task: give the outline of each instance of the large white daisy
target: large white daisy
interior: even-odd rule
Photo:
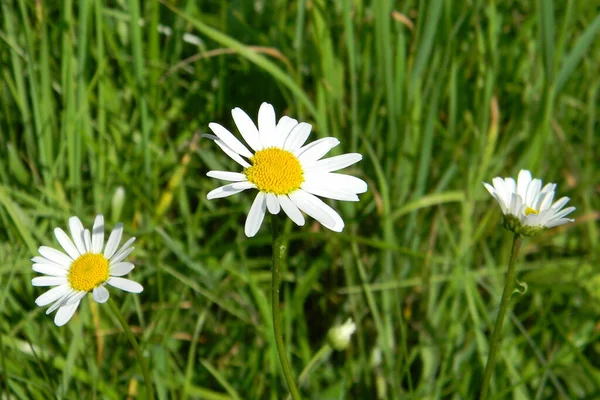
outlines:
[[[109,293],[105,286],[107,284],[131,293],[140,293],[144,289],[139,283],[120,277],[132,271],[134,267],[132,263],[122,261],[135,249],[131,245],[136,237],[131,238],[118,250],[123,231],[123,224],[117,224],[111,233],[104,249],[104,219],[101,214],[96,216],[92,232],[84,228],[78,217],[72,217],[68,220],[72,239],[59,227],[54,230],[55,236],[66,253],[47,246],[41,246],[38,250],[41,256],[34,257],[32,269],[46,276],[32,278],[32,286],[52,286],[53,288],[40,296],[35,301],[38,306],[44,306],[55,303],[46,311],[46,315],[58,309],[54,321],[57,326],[61,326],[67,323],[72,317],[86,293],[91,292],[94,300],[99,303],[105,303],[109,297]]]
[[[505,218],[505,226],[516,233],[520,233],[530,236],[544,229],[562,225],[575,220],[565,217],[576,209],[574,207],[562,208],[569,202],[569,197],[563,197],[553,203],[557,184],[549,183],[542,187],[542,180],[533,178],[529,170],[520,170],[516,183],[513,178],[505,178],[497,177],[492,180],[493,186],[484,182],[484,186],[499,203]]]
[[[305,221],[301,211],[314,218],[327,228],[337,232],[343,231],[344,222],[337,212],[316,196],[338,200],[359,201],[357,194],[367,192],[367,183],[358,178],[333,172],[354,164],[362,159],[362,154],[352,153],[322,159],[331,149],[341,143],[336,138],[326,137],[305,145],[312,128],[310,124],[284,116],[277,123],[274,108],[269,103],[262,103],[258,115],[258,128],[247,114],[239,108],[232,109],[233,119],[240,133],[250,148],[250,150],[229,131],[218,123],[210,123],[209,127],[216,135],[203,135],[213,140],[226,154],[243,167],[243,172],[211,171],[206,175],[214,178],[232,182],[211,191],[207,196],[208,200],[230,196],[247,189],[257,189],[258,193],[250,209],[245,225],[245,234],[249,237],[255,236],[260,227],[267,210],[272,214],[277,214],[283,209],[290,219],[300,226],[304,225]]]

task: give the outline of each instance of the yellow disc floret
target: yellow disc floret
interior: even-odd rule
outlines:
[[[256,152],[250,160],[253,165],[243,170],[249,182],[254,183],[260,192],[273,193],[279,195],[288,194],[298,189],[304,181],[302,166],[296,156],[290,152],[276,147],[271,147]]]
[[[76,290],[81,291],[90,291],[107,281],[109,277],[109,263],[103,254],[86,253],[77,258],[71,265],[68,275],[68,280],[71,287]]]
[[[528,207],[527,206],[524,212],[525,215],[529,215],[533,214],[538,215],[539,213],[540,212],[532,208]]]

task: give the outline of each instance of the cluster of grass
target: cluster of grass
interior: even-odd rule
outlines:
[[[86,398],[146,398],[134,354],[107,307],[85,300],[75,318],[61,329],[33,303],[42,290],[31,287],[31,260],[40,244],[55,245],[51,230],[76,214],[89,226],[98,211],[112,224],[123,220],[128,236],[138,237],[133,278],[146,287],[140,296],[113,292],[148,358],[158,398],[247,399],[282,399],[287,391],[276,356],[270,313],[270,237],[267,223],[253,240],[244,237],[243,223],[252,195],[208,202],[205,194],[219,183],[203,176],[210,169],[236,170],[211,141],[199,139],[211,120],[234,128],[229,111],[238,106],[255,116],[261,101],[271,102],[279,113],[313,123],[313,137],[335,136],[341,139],[340,152],[362,152],[364,160],[348,171],[370,183],[360,203],[336,203],[347,225],[342,235],[329,232],[313,222],[302,228],[286,226],[294,234],[283,279],[282,306],[286,344],[297,376],[323,346],[328,328],[352,316],[358,328],[347,351],[327,353],[305,376],[301,389],[308,399],[474,398],[478,394],[510,249],[511,235],[501,229],[500,210],[480,183],[527,168],[546,181],[557,182],[559,194],[571,196],[577,222],[525,241],[518,264],[519,302],[508,317],[491,393],[500,398],[600,398],[600,287],[598,233],[598,103],[600,84],[600,17],[594,0],[429,1],[205,1],[73,0],[54,1],[2,0],[0,11],[0,384],[3,399]],[[112,201],[118,187],[125,188],[124,202]]]

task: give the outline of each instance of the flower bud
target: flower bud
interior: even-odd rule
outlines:
[[[348,347],[352,334],[356,331],[356,326],[350,317],[343,325],[333,327],[329,330],[327,338],[329,343],[332,348],[338,351],[344,350]]]
[[[111,217],[113,222],[118,221],[120,218],[124,202],[125,196],[125,191],[123,187],[119,186],[115,191],[112,200],[111,204],[112,208],[111,209],[112,213]]]

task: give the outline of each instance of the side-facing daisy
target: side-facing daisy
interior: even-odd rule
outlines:
[[[557,184],[549,183],[542,187],[542,180],[533,178],[529,170],[520,170],[516,183],[513,178],[505,178],[497,177],[492,180],[493,186],[484,182],[484,186],[499,203],[505,218],[505,227],[514,233],[530,236],[537,234],[545,229],[565,224],[575,220],[565,217],[576,209],[574,207],[562,208],[569,202],[569,197],[563,197],[553,203]]]
[[[251,150],[250,150],[229,131],[218,123],[210,123],[209,127],[215,135],[203,135],[213,140],[231,158],[243,167],[243,172],[211,171],[206,175],[214,178],[234,182],[210,191],[207,196],[208,200],[230,196],[247,189],[257,189],[258,193],[250,209],[245,225],[245,234],[249,237],[255,236],[260,227],[267,210],[272,214],[278,214],[281,208],[296,225],[302,226],[305,222],[301,210],[318,221],[327,228],[337,232],[343,231],[344,222],[337,212],[316,196],[338,200],[359,201],[357,194],[367,192],[367,183],[358,178],[333,172],[354,164],[362,159],[362,154],[352,153],[322,159],[331,149],[339,144],[339,140],[332,137],[326,137],[305,145],[312,128],[310,124],[285,116],[277,122],[274,109],[271,104],[262,103],[258,115],[258,128],[244,111],[239,108],[232,109],[233,119],[240,133]]]
[[[107,284],[131,293],[140,293],[144,289],[139,283],[120,277],[132,271],[134,267],[132,263],[122,261],[135,249],[131,245],[136,237],[131,238],[118,250],[124,226],[120,223],[115,226],[104,249],[104,218],[100,213],[96,218],[91,232],[84,228],[78,217],[72,217],[68,220],[72,239],[59,227],[54,230],[55,236],[66,253],[47,246],[41,246],[38,250],[41,256],[34,257],[32,269],[46,276],[32,278],[32,286],[54,286],[50,290],[38,297],[35,302],[39,307],[54,303],[45,314],[49,314],[58,308],[54,321],[57,326],[61,326],[67,323],[72,317],[86,293],[91,292],[94,300],[99,303],[105,303],[109,297],[109,293],[105,286]]]

